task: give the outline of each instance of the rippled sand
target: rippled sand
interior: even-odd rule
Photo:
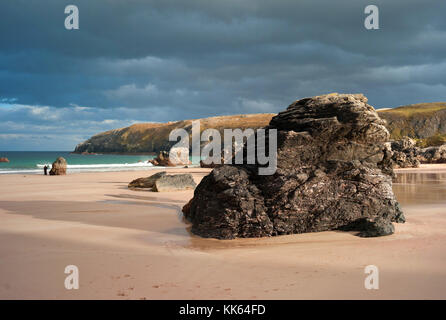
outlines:
[[[223,241],[193,236],[181,215],[181,208],[192,196],[193,192],[157,193],[127,190],[126,184],[133,179],[150,174],[145,172],[88,173],[56,177],[25,175],[0,176],[0,298],[123,299],[303,299],[322,298],[339,299],[446,298],[446,165],[431,165],[416,169],[398,170],[398,177],[394,185],[394,191],[406,215],[407,223],[396,225],[396,234],[387,237],[364,239],[347,232],[326,232],[257,239],[240,239]],[[378,266],[380,273],[380,290],[365,290],[364,285],[364,267],[371,264]],[[80,290],[65,290],[64,285],[66,265],[77,265],[80,273]],[[209,169],[172,169],[171,172],[191,172],[198,183]]]

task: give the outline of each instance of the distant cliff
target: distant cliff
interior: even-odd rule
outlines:
[[[177,142],[169,142],[169,135],[172,130],[182,128],[191,133],[192,123],[193,120],[182,120],[182,121],[163,123],[146,123],[136,124],[129,127],[107,131],[93,136],[88,140],[77,145],[74,151],[76,153],[148,153],[157,152],[168,149]],[[222,116],[200,119],[200,126],[201,131],[209,128],[213,128],[219,130],[223,136],[223,129],[239,129],[251,128],[255,129],[265,127],[270,121],[275,114],[249,114],[245,115]]]
[[[382,110],[378,110],[380,117],[386,119],[387,123],[387,127],[393,139],[397,140],[404,136],[408,136],[415,139],[418,145],[422,147],[433,145],[438,145],[446,143],[446,102],[438,102],[436,103],[425,103],[403,106],[391,109]]]
[[[75,148],[74,152],[79,153],[152,153],[170,149],[175,142],[170,142],[168,138],[171,131],[178,128],[183,128],[191,133],[192,119],[174,122],[162,123],[143,123],[124,128],[112,130],[95,135],[86,141],[81,143]],[[399,139],[404,136],[415,138],[419,146],[439,145],[446,142],[446,103],[441,102],[437,103],[427,103],[404,106],[392,109],[378,110],[380,117],[386,119],[388,128],[392,139]],[[249,114],[245,115],[222,116],[200,119],[201,131],[210,128],[215,128],[222,133],[225,128],[231,129],[239,128],[243,129],[248,128],[258,129],[267,125],[274,114]]]

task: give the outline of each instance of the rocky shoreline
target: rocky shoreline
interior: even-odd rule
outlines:
[[[446,163],[446,144],[439,146],[433,146],[425,148],[420,148],[416,146],[416,141],[408,137],[404,137],[403,139],[391,142],[391,148],[393,153],[391,158],[394,168],[417,168],[421,164],[425,164]]]

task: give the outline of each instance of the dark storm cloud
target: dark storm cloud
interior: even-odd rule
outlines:
[[[165,121],[225,114],[264,112],[276,112],[297,98],[330,92],[364,92],[375,107],[389,107],[411,103],[445,100],[446,84],[446,2],[435,0],[352,1],[292,0],[272,1],[268,0],[118,1],[4,0],[0,4],[0,103],[2,130],[0,134],[0,149],[8,147],[8,139],[15,137],[26,145],[26,135],[60,135],[65,131],[67,148],[72,148],[76,142],[97,131],[130,124],[136,121]],[[369,31],[364,28],[364,7],[371,3],[380,8],[380,30]],[[69,4],[78,5],[80,13],[80,30],[69,31],[64,28],[64,7]]]

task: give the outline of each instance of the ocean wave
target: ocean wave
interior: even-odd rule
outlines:
[[[99,168],[119,168],[140,167],[152,167],[153,165],[152,163],[144,162],[140,162],[136,163],[125,163],[121,164],[117,163],[113,164],[73,164],[75,165],[69,164],[67,165],[67,169],[78,169]],[[52,166],[49,164],[37,164],[36,166],[39,168],[43,169],[45,165],[46,165],[50,167]]]
[[[67,173],[93,172],[100,172],[123,171],[133,171],[154,168],[153,164],[145,162],[139,162],[135,163],[123,163],[101,164],[67,164]],[[49,166],[51,169],[51,164],[38,164],[35,166],[39,169],[21,168],[0,168],[0,174],[43,174],[43,169],[45,165]],[[158,168],[165,168],[163,167],[155,167]]]
[[[1,171],[0,169],[0,174],[12,174],[16,173],[25,174],[25,173],[32,174],[36,174],[41,172],[41,170],[33,169],[13,169],[15,170],[2,169]]]

